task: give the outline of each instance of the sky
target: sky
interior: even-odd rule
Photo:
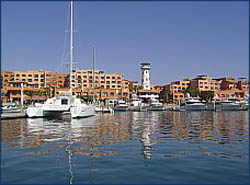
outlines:
[[[170,82],[190,77],[194,77],[199,74],[206,74],[212,77],[232,76],[236,77],[248,77],[249,61],[249,2],[213,2],[191,2],[175,2],[171,1],[159,2],[148,1],[142,2],[128,2],[78,1],[74,3],[74,59],[80,69],[92,69],[92,48],[96,47],[96,69],[103,70],[107,73],[117,72],[124,75],[126,79],[133,81],[141,81],[140,62],[147,61],[151,63],[150,79],[153,84],[166,84]],[[54,72],[64,72],[68,69],[65,63],[69,61],[69,25],[69,2],[65,1],[3,1],[1,8],[1,37],[2,45],[1,68],[10,71],[20,71],[44,69]]]

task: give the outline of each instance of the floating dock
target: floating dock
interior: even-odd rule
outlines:
[[[24,113],[4,113],[6,114],[1,114],[1,119],[12,119],[21,118],[25,118],[26,116],[26,114]]]

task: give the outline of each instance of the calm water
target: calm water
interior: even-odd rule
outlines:
[[[2,121],[1,179],[2,183],[40,183],[89,184],[116,183],[137,184],[142,183],[147,184],[160,183],[164,184],[173,183],[238,183],[249,183],[249,151],[248,128],[248,112],[244,111],[234,112],[124,112],[112,114],[99,114],[94,117],[72,120],[67,115],[56,119],[47,119],[43,118],[7,120]]]

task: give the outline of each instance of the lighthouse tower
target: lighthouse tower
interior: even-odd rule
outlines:
[[[150,68],[150,63],[146,62],[142,62],[144,63],[141,63],[141,67],[140,67],[142,71],[142,81],[141,83],[143,90],[150,90],[150,74],[149,74],[151,67]]]

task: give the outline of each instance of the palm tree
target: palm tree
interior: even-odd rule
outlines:
[[[32,99],[35,94],[35,92],[33,91],[26,91],[26,93],[24,93]]]
[[[159,98],[162,98],[164,102],[168,103],[169,101],[169,99],[171,92],[170,88],[164,88],[163,93],[159,96],[162,96]]]
[[[134,86],[133,89],[133,91],[137,93],[139,88],[137,87],[139,86]]]
[[[208,91],[207,94],[207,100],[206,98],[207,102],[211,102],[214,96],[214,92],[212,91]]]
[[[201,92],[200,96],[202,100],[204,100],[209,103],[211,102],[214,96],[214,92],[212,91],[203,91],[205,92]]]
[[[199,90],[197,89],[195,89],[191,87],[187,88],[184,92],[184,95],[187,95],[185,94],[190,93],[191,96],[195,96],[199,95]]]

